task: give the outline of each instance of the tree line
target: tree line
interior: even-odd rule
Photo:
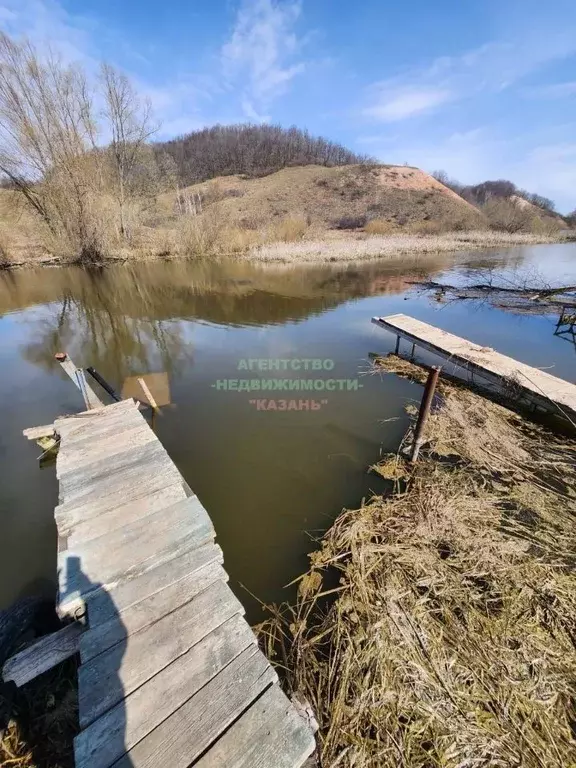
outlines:
[[[433,172],[433,176],[444,185],[451,189],[468,202],[478,207],[485,206],[490,200],[499,199],[509,199],[515,196],[523,199],[547,213],[555,214],[555,205],[552,200],[536,193],[531,193],[516,186],[513,182],[503,179],[482,182],[476,185],[465,185],[452,178],[443,170]]]
[[[338,166],[376,161],[368,156],[355,153],[340,144],[321,137],[312,136],[309,132],[293,126],[287,129],[277,125],[247,123],[235,125],[216,125],[181,136],[169,141],[155,144],[156,152],[168,154],[177,166],[182,184],[189,185],[219,176],[239,174],[254,177],[267,175],[286,167],[308,165]]]

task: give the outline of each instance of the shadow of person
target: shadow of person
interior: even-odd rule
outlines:
[[[81,639],[78,672],[78,718],[80,731],[74,741],[75,765],[79,768],[107,768],[123,756],[122,765],[127,768],[133,764],[126,754],[126,707],[121,665],[126,649],[128,633],[110,593],[103,584],[91,580],[82,570],[80,558],[71,554],[66,558],[64,588],[60,590],[59,601],[60,606],[69,606],[75,618],[85,623],[88,629]],[[84,644],[90,638],[91,643]]]

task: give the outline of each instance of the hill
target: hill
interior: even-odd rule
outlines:
[[[257,230],[290,217],[303,219],[312,231],[362,229],[371,221],[389,223],[390,229],[435,222],[445,229],[472,229],[486,226],[485,219],[477,209],[428,174],[415,167],[382,165],[350,165],[339,167],[324,167],[309,165],[304,167],[286,168],[261,178],[249,178],[237,175],[223,177],[187,187],[180,195],[187,205],[191,201],[206,214],[212,207],[227,222],[249,230]],[[171,203],[169,194],[164,200],[165,205]]]
[[[312,165],[286,168],[264,176],[227,175],[180,188],[177,184],[168,191],[154,192],[136,200],[125,215],[126,235],[121,234],[114,213],[115,199],[103,196],[93,201],[99,214],[100,257],[115,259],[169,257],[179,255],[230,255],[253,251],[258,258],[303,261],[324,261],[457,250],[466,248],[548,241],[556,235],[540,228],[542,220],[529,202],[500,201],[492,212],[490,201],[480,210],[432,176],[415,167],[368,164],[329,166]],[[38,216],[25,207],[16,190],[0,189],[0,267],[29,263],[57,263],[75,258],[46,230]]]

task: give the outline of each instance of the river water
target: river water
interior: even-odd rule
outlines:
[[[391,375],[368,375],[370,353],[386,353],[394,349],[394,337],[370,323],[371,316],[403,312],[576,382],[576,349],[568,339],[554,335],[557,317],[520,316],[474,302],[439,303],[431,294],[420,291],[412,282],[423,279],[465,284],[470,282],[576,284],[576,243],[440,256],[422,260],[314,267],[267,267],[241,263],[160,262],[88,272],[73,268],[0,273],[0,609],[21,595],[37,592],[53,593],[56,571],[56,532],[52,514],[58,498],[54,467],[38,468],[39,448],[22,437],[22,430],[83,409],[80,395],[54,362],[54,353],[65,350],[79,367],[92,365],[119,390],[128,377],[160,371],[168,376],[170,402],[156,420],[156,432],[191,488],[198,494],[214,523],[232,585],[254,622],[262,616],[258,603],[291,598],[292,592],[284,587],[304,570],[315,541],[343,507],[357,507],[363,498],[382,490],[379,478],[366,470],[384,452],[396,450],[407,425],[406,404],[420,400],[421,388]],[[314,391],[246,391],[247,383],[288,379],[322,380]],[[342,380],[333,391],[321,390],[329,379]]]

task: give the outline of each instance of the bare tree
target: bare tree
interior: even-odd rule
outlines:
[[[94,174],[88,172],[87,154],[95,148],[97,129],[93,118],[92,97],[83,72],[77,67],[66,66],[51,52],[42,63],[30,42],[17,42],[0,32],[0,169],[54,234],[61,229],[81,252],[92,247],[93,234],[89,223],[90,181]],[[90,161],[97,160],[94,153]]]
[[[121,237],[127,237],[126,220],[126,200],[132,193],[137,180],[138,170],[150,155],[147,144],[150,137],[159,129],[152,121],[150,101],[142,102],[132,85],[126,76],[107,64],[102,64],[101,75],[106,106],[104,113],[111,136],[109,151],[112,162],[114,181],[114,189],[119,208]]]
[[[532,231],[535,217],[529,206],[524,206],[518,203],[517,201],[502,197],[493,197],[488,199],[481,209],[486,216],[492,228],[498,230],[513,233],[524,231],[528,232]]]

